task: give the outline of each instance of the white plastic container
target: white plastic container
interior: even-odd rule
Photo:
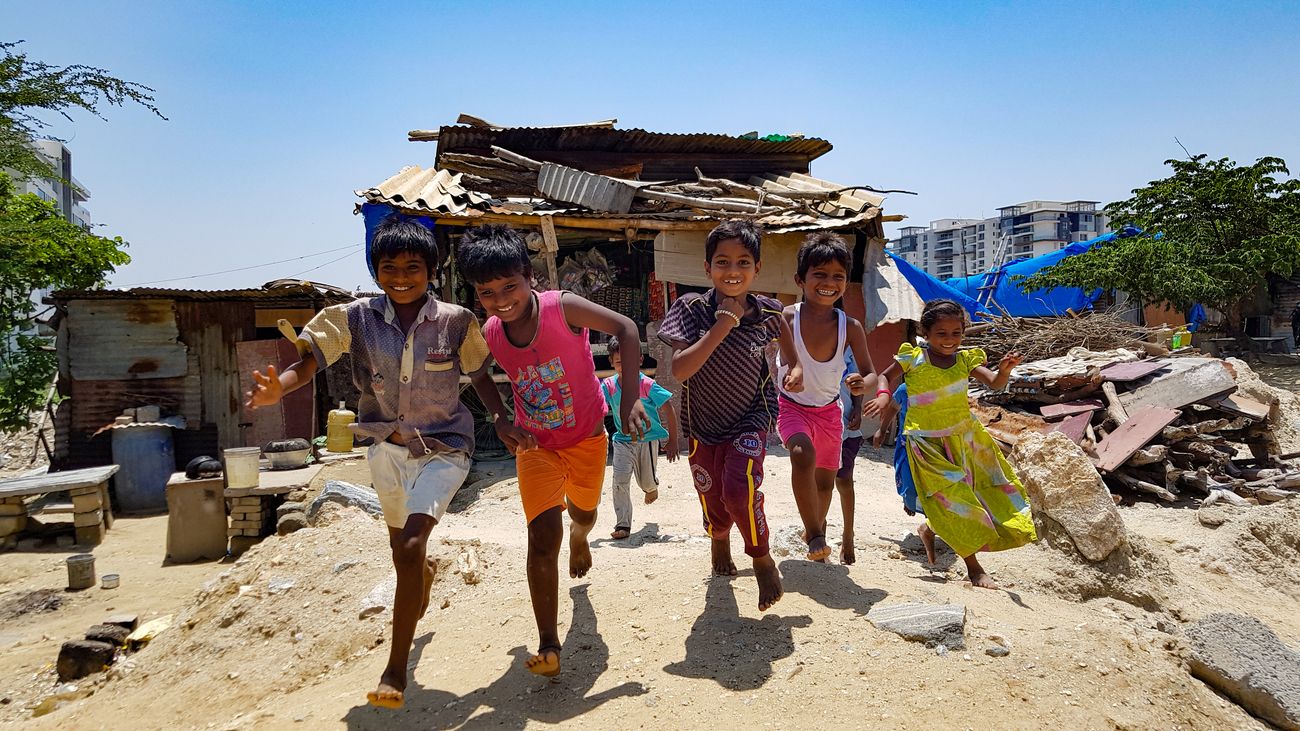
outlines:
[[[259,467],[260,447],[242,447],[224,450],[226,484],[227,488],[252,488],[259,486]]]

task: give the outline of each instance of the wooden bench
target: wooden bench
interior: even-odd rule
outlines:
[[[0,545],[16,544],[18,534],[25,528],[30,514],[26,498],[54,493],[67,492],[70,498],[77,544],[97,545],[103,541],[105,531],[114,523],[108,489],[108,481],[120,468],[116,465],[97,467],[16,478],[0,481]]]

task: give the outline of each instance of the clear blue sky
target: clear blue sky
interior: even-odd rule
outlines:
[[[127,238],[134,261],[111,278],[119,286],[268,262],[354,244],[357,249],[247,271],[166,284],[200,289],[256,285],[343,258],[302,276],[350,287],[370,283],[361,257],[362,223],[352,212],[355,189],[374,185],[407,164],[431,165],[434,145],[406,142],[406,130],[449,123],[462,111],[505,124],[542,125],[617,117],[621,126],[673,132],[800,132],[829,139],[836,149],[814,164],[815,175],[840,182],[916,190],[920,196],[892,196],[886,209],[922,226],[932,218],[993,215],[997,207],[1035,198],[1114,200],[1163,173],[1162,160],[1182,155],[1176,136],[1191,150],[1245,161],[1276,154],[1300,168],[1300,2],[934,3],[547,3],[539,2],[379,3],[362,12],[357,4],[147,2],[42,4],[0,0],[4,40],[26,39],[25,52],[50,64],[91,64],[153,87],[167,122],[133,108],[109,110],[107,123],[84,115],[54,129],[73,149],[75,174],[94,194],[88,206],[102,233]]]

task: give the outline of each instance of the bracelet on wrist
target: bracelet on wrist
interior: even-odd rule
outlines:
[[[892,393],[889,389],[883,388],[876,391],[876,397],[883,394],[888,395]]]
[[[724,316],[729,318],[733,321],[735,326],[739,326],[741,323],[741,319],[739,315],[726,310],[715,310],[715,319],[720,319]]]

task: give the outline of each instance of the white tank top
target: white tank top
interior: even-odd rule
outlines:
[[[803,369],[803,391],[796,393],[787,392],[784,387],[784,378],[790,367],[782,361],[778,351],[778,374],[777,387],[782,395],[802,405],[814,407],[821,407],[839,400],[841,384],[845,376],[846,366],[844,356],[846,337],[846,317],[843,311],[837,310],[838,320],[838,330],[835,354],[827,361],[818,361],[809,354],[803,340],[800,322],[802,303],[796,303],[793,321],[793,338],[798,359]]]

